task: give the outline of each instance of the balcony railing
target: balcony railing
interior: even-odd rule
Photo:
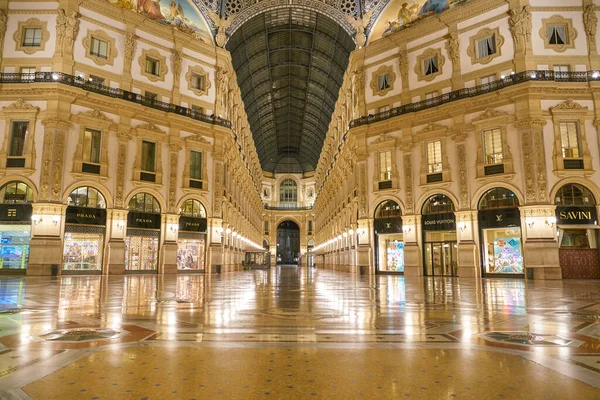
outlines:
[[[267,210],[290,210],[299,211],[306,210],[310,210],[314,207],[312,205],[308,206],[302,206],[296,203],[275,203],[269,204],[265,203],[263,207]]]
[[[141,95],[118,88],[114,88],[76,76],[58,72],[37,72],[35,73],[0,73],[0,83],[5,84],[57,83],[60,83],[79,88],[91,92],[136,103],[151,108],[188,117],[200,121],[229,128],[231,127],[230,121],[214,115],[210,116],[188,108],[173,104],[151,99]]]
[[[557,72],[545,70],[530,70],[509,75],[501,79],[485,84],[469,88],[465,88],[457,90],[429,99],[413,103],[402,105],[376,114],[361,117],[352,121],[349,127],[355,127],[369,124],[381,121],[405,114],[419,111],[439,106],[448,103],[477,96],[496,91],[500,89],[526,82],[535,81],[574,82],[587,82],[596,81],[600,82],[600,71],[562,72]]]

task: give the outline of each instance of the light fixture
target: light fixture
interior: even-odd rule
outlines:
[[[237,235],[237,232],[233,231],[232,233],[232,237],[234,237],[234,239]]]
[[[42,218],[40,215],[32,215],[31,219],[35,226],[42,222],[43,219]]]
[[[592,75],[593,80],[594,79],[598,79],[600,76],[600,72],[596,71],[594,71]]]
[[[466,229],[466,223],[464,221],[460,221],[458,224],[458,227],[461,232],[464,232]]]
[[[342,238],[342,235],[338,235],[337,238],[339,240],[343,239]]]
[[[345,233],[344,231],[343,236],[345,239],[348,235],[348,233],[346,232]]]
[[[546,223],[549,227],[553,227],[556,222],[557,222],[557,218],[555,216],[551,216],[546,219]]]
[[[226,234],[230,234],[232,232],[230,228],[227,228],[225,232]]]
[[[355,234],[354,233],[354,230],[352,229],[351,229],[347,232],[351,235]]]
[[[173,233],[177,232],[178,226],[175,224],[169,224],[169,230]]]
[[[402,227],[402,229],[404,233],[408,233],[412,230],[410,225],[406,225]]]
[[[526,223],[529,228],[531,229],[535,222],[533,218],[531,217],[527,217],[526,219]]]
[[[500,78],[502,80],[506,79],[505,78],[505,75],[501,75]]]
[[[59,77],[58,73],[53,73],[52,75],[52,79],[56,81],[57,79],[58,81]]]
[[[60,221],[60,216],[56,216],[58,215],[54,216],[52,221],[53,221],[54,226],[57,226]]]
[[[532,79],[536,79],[537,75],[534,71],[533,73],[530,74],[532,75],[530,75]]]
[[[120,220],[118,221],[117,221],[116,225],[118,229],[122,231],[124,228],[124,221]]]

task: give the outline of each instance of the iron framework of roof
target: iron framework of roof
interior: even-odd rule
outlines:
[[[298,8],[271,9],[253,17],[240,26],[230,38],[226,46],[231,54],[256,147],[263,171],[300,173],[315,170],[348,62],[350,52],[356,48],[353,39],[337,22],[313,10]]]

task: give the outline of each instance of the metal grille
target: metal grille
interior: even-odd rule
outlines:
[[[99,174],[100,172],[100,165],[98,165],[83,163],[82,166],[82,172],[87,173]]]
[[[25,158],[7,158],[6,165],[7,168],[23,168],[25,165]]]
[[[427,183],[430,183],[439,182],[443,181],[443,177],[442,173],[435,173],[433,174],[428,174],[427,177]]]
[[[583,160],[579,159],[564,159],[564,169],[583,169]]]
[[[497,164],[493,165],[489,165],[484,167],[484,174],[487,175],[501,174],[504,173],[504,164]]]
[[[105,232],[105,227],[99,226],[76,225],[65,224],[65,232],[78,233],[104,234]]]
[[[138,236],[155,237],[159,237],[160,235],[160,230],[156,230],[136,229],[129,229],[128,227],[126,234],[128,236]]]

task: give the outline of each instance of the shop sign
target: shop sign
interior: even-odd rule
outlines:
[[[515,207],[505,208],[482,210],[478,211],[479,226],[483,229],[488,228],[498,228],[514,226],[520,226],[520,214],[519,209]]]
[[[456,230],[456,222],[455,215],[452,211],[448,213],[433,214],[427,215],[422,215],[422,229],[428,231],[452,231]]]
[[[597,213],[595,207],[561,206],[557,206],[556,213],[557,223],[565,225],[573,224],[592,225],[597,224]]]
[[[22,221],[30,223],[32,215],[32,206],[29,204],[0,204],[0,221]]]
[[[392,218],[375,218],[375,233],[379,234],[394,233],[402,233],[402,221],[401,217],[396,217]]]
[[[127,224],[128,228],[156,229],[161,229],[161,214],[156,214],[130,211],[128,214],[128,220]]]
[[[181,216],[179,219],[179,231],[198,232],[207,232],[207,219],[203,218],[185,217]]]
[[[99,225],[106,225],[106,209],[84,207],[68,206],[66,212],[66,217],[65,222],[68,224]]]

